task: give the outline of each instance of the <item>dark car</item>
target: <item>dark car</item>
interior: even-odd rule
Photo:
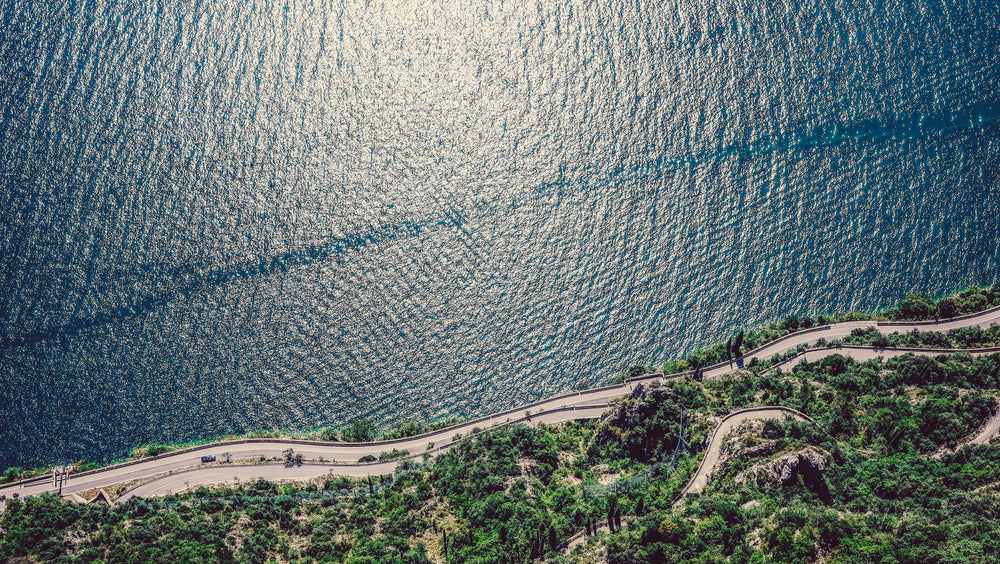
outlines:
[[[202,456],[201,458],[201,462],[204,463],[213,462],[216,460],[216,456],[212,455],[208,455],[206,456]]]

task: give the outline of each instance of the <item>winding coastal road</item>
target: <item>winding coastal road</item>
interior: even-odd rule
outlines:
[[[914,331],[923,331],[946,332],[951,330],[969,327],[987,328],[991,325],[1000,323],[1000,306],[976,314],[958,317],[938,322],[875,322],[869,321],[845,322],[799,331],[770,342],[745,354],[740,363],[747,363],[754,359],[763,360],[794,350],[800,345],[812,346],[821,338],[829,342],[847,337],[856,329],[876,328],[884,336],[895,332],[904,333]],[[721,363],[704,369],[705,378],[717,378],[732,372],[735,363]],[[872,352],[869,359],[902,355],[913,351],[908,349],[878,349],[863,347],[854,347],[858,349],[864,348]],[[813,362],[819,359],[814,355],[808,361]],[[849,353],[857,360],[863,360],[860,356],[856,357]]]
[[[302,480],[330,474],[356,477],[379,476],[393,473],[400,459],[369,463],[358,463],[359,459],[368,456],[377,457],[393,450],[409,452],[407,458],[420,460],[425,453],[436,454],[445,450],[455,442],[456,436],[470,434],[475,429],[486,429],[515,422],[555,424],[571,420],[598,418],[608,409],[608,399],[601,401],[602,391],[591,391],[569,396],[561,396],[562,403],[555,403],[556,398],[530,406],[544,411],[526,416],[526,410],[510,411],[444,429],[436,432],[403,439],[365,443],[341,443],[272,439],[252,439],[212,443],[70,476],[61,489],[63,495],[89,491],[134,481],[155,478],[127,492],[117,500],[123,501],[135,496],[151,496],[164,495],[199,486],[254,480],[260,478],[271,480]],[[16,493],[23,497],[54,490],[51,475],[2,486],[0,493],[10,498]],[[254,460],[280,458],[289,447],[308,462],[298,465],[287,466],[282,462],[249,462]],[[214,456],[221,461],[227,459],[247,462],[232,464],[201,464],[201,456]]]
[[[727,415],[714,430],[711,437],[703,459],[695,473],[679,495],[679,499],[683,499],[686,495],[701,493],[707,486],[718,465],[722,455],[721,449],[726,437],[738,426],[748,421],[755,420],[782,419],[789,418],[811,423],[815,423],[810,417],[796,410],[782,406],[765,406],[740,410]],[[965,440],[960,442],[958,446],[943,452],[952,452],[961,446],[972,444],[985,444],[1000,432],[1000,410],[988,420],[975,433]]]
[[[690,494],[703,492],[718,464],[722,454],[721,447],[726,437],[738,426],[748,421],[755,420],[781,419],[789,417],[803,421],[813,422],[811,418],[796,410],[780,406],[768,406],[741,410],[733,413],[724,418],[713,432],[704,457],[696,472],[680,494],[681,499]]]
[[[262,478],[270,480],[302,480],[330,474],[345,476],[378,476],[392,473],[401,459],[420,460],[425,453],[437,454],[453,444],[456,436],[516,422],[553,424],[571,420],[599,418],[614,401],[632,393],[636,385],[662,379],[682,377],[689,373],[667,375],[649,374],[630,379],[623,384],[565,394],[426,434],[398,440],[348,444],[290,440],[256,439],[217,442],[184,449],[156,457],[116,465],[70,476],[63,485],[62,494],[66,495],[142,481],[139,485],[125,492],[118,501],[138,496],[147,497],[169,494],[200,486],[239,482]],[[705,378],[720,378],[740,370],[742,365],[754,359],[763,360],[794,350],[800,345],[812,346],[820,339],[832,341],[846,337],[855,329],[873,327],[883,334],[913,331],[945,331],[966,327],[987,327],[1000,322],[1000,306],[977,314],[936,322],[889,323],[885,322],[846,322],[797,332],[750,351],[737,362],[726,362],[705,368]],[[779,364],[783,366],[805,361],[813,362],[837,353],[860,361],[911,354],[931,356],[955,351],[947,349],[884,349],[844,346],[808,350]],[[15,492],[23,497],[54,490],[51,475],[0,486],[0,494],[10,499]],[[250,463],[246,461],[281,457],[290,447],[308,462],[292,467],[279,462]],[[410,453],[401,458],[367,464],[357,462],[365,456],[377,457],[394,449]],[[201,456],[209,456],[247,462],[238,464],[201,464]],[[1000,418],[994,426],[975,439],[985,442],[1000,429]],[[967,350],[972,355],[992,354],[1000,349],[1000,348]],[[691,483],[686,490],[693,492],[705,485]],[[703,463],[711,472],[712,464],[708,452]],[[739,420],[736,413],[722,422]],[[0,512],[5,504],[0,501]]]

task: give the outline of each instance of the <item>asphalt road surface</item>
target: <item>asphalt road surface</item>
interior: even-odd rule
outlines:
[[[689,494],[702,492],[707,485],[709,479],[714,472],[721,456],[721,447],[725,439],[735,428],[744,423],[751,420],[783,419],[789,417],[803,421],[811,421],[808,417],[794,410],[778,406],[770,407],[752,408],[735,412],[725,417],[713,433],[704,457],[698,469],[687,485],[681,493],[682,498]]]
[[[599,418],[612,402],[631,393],[636,385],[658,379],[679,377],[684,375],[651,374],[638,377],[619,385],[565,394],[424,435],[400,440],[353,444],[345,444],[279,440],[254,440],[219,442],[191,448],[136,462],[121,464],[68,477],[62,489],[63,495],[101,488],[141,479],[156,478],[124,494],[121,499],[137,496],[158,496],[200,486],[264,478],[270,480],[304,479],[328,474],[350,476],[376,476],[392,473],[400,460],[370,464],[357,464],[360,458],[397,450],[407,450],[411,459],[421,460],[423,453],[442,451],[452,444],[457,434],[466,435],[476,428],[484,429],[513,422],[552,424],[577,419]],[[755,358],[763,360],[793,350],[801,344],[813,345],[821,338],[830,341],[848,336],[854,329],[873,327],[884,334],[912,331],[942,331],[971,326],[987,327],[1000,321],[1000,307],[973,315],[946,321],[898,324],[867,322],[847,322],[799,332],[772,342],[746,354],[739,362],[724,363],[705,369],[706,378],[720,378],[738,370],[741,365]],[[813,349],[783,363],[812,362],[829,355],[840,354],[861,361],[909,354],[938,355],[949,351],[882,349],[864,347]],[[290,467],[275,462],[245,465],[201,464],[201,456],[214,455],[220,461],[227,459],[238,460],[280,457],[288,447],[311,463]],[[14,483],[0,487],[0,494],[10,498],[15,492],[24,497],[54,490],[50,477]],[[985,442],[1000,429],[1000,419],[994,418],[991,434],[986,431],[974,440]],[[971,351],[975,355],[992,353],[994,349]]]

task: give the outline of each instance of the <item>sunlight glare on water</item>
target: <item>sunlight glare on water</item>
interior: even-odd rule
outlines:
[[[579,385],[604,383],[626,366],[677,357],[743,328],[788,314],[852,308],[870,310],[917,290],[936,294],[1000,278],[997,174],[1000,107],[1000,27],[995,6],[982,2],[604,2],[592,1],[429,2],[13,0],[0,8],[0,465],[119,456],[142,442],[184,440],[263,428],[306,429],[366,416],[383,425],[444,412],[472,416],[517,405]]]

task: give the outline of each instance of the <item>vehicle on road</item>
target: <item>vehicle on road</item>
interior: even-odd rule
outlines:
[[[208,455],[206,456],[202,456],[201,458],[201,462],[204,463],[212,462],[216,461],[216,456],[212,455]]]

